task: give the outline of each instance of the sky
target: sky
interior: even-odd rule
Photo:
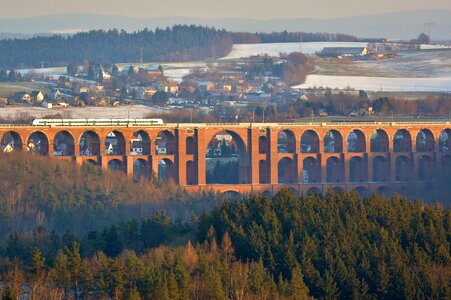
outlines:
[[[131,17],[148,18],[176,16],[211,18],[236,18],[259,19],[299,18],[307,18],[324,19],[374,14],[408,10],[430,9],[451,10],[451,0],[381,0],[373,1],[351,0],[124,0],[78,0],[74,1],[56,0],[0,0],[0,18],[22,18],[26,17],[68,13],[91,13],[109,15],[118,15]]]

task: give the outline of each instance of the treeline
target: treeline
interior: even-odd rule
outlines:
[[[70,36],[55,35],[48,37],[36,37],[28,39],[9,39],[0,41],[0,68],[35,67],[40,67],[42,63],[48,66],[66,66],[71,63],[81,64],[85,58],[91,62],[103,63],[126,62],[139,62],[142,54],[143,61],[183,61],[209,58],[223,56],[230,51],[233,44],[231,34],[223,30],[217,30],[213,28],[198,26],[176,25],[171,28],[151,30],[146,29],[131,33],[125,31],[111,30],[106,31],[98,30],[83,32]]]
[[[345,42],[354,42],[358,40],[356,36],[344,34],[317,33],[295,32],[290,32],[285,31],[281,32],[263,33],[258,33],[236,32],[232,33],[233,42],[238,44],[247,43],[274,43],[297,42],[324,42],[328,41]]]
[[[203,210],[211,208],[219,199],[215,193],[189,194],[172,183],[156,179],[134,181],[119,172],[103,170],[99,167],[86,164],[81,167],[69,162],[23,153],[1,153],[0,158],[0,179],[0,241],[14,231],[26,232],[34,230],[39,227],[44,227],[61,235],[68,230],[78,235],[91,230],[101,229],[110,224],[115,224],[129,218],[139,218],[154,214],[162,209],[166,210],[169,216],[173,220],[178,218],[186,222],[190,220],[193,213],[200,214]]]
[[[311,194],[297,197],[286,188],[277,194],[271,199],[259,196],[251,196],[239,201],[226,202],[200,218],[198,235],[200,243],[214,236],[218,240],[222,240],[225,235],[230,235],[236,257],[242,261],[262,261],[276,283],[281,279],[291,278],[293,271],[300,267],[304,281],[313,297],[323,299],[375,298],[382,299],[446,299],[450,297],[449,279],[451,275],[450,269],[451,211],[438,205],[430,206],[418,201],[413,202],[396,195],[390,200],[375,195],[361,199],[357,193],[329,192],[324,196]]]
[[[128,299],[304,299],[311,297],[321,299],[426,299],[449,299],[451,225],[450,210],[438,205],[429,206],[419,201],[412,202],[396,195],[389,199],[375,195],[362,199],[357,193],[329,192],[324,196],[312,194],[297,197],[288,189],[283,189],[271,199],[255,195],[223,202],[210,212],[206,212],[190,224],[171,222],[165,213],[158,213],[153,217],[139,221],[132,219],[80,237],[66,233],[62,236],[39,229],[30,234],[12,234],[1,249],[0,274],[3,296],[17,297],[26,294],[41,299],[56,298],[93,299],[97,298]]]

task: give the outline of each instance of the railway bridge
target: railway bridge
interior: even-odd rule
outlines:
[[[112,120],[110,124],[87,124],[83,126],[67,123],[44,125],[0,125],[1,144],[3,152],[26,151],[73,162],[79,165],[90,163],[123,172],[130,176],[148,177],[152,175],[174,180],[179,185],[191,191],[215,190],[221,192],[232,192],[273,194],[283,186],[288,186],[297,192],[323,192],[330,188],[356,189],[361,193],[403,191],[429,182],[446,169],[451,170],[451,122],[407,122],[279,123],[201,123],[159,124],[148,126],[133,123],[115,124]],[[218,134],[231,136],[235,150],[233,158],[238,163],[231,183],[219,183],[209,178],[209,161],[214,160],[209,153],[209,146]],[[216,175],[221,176],[220,168]]]

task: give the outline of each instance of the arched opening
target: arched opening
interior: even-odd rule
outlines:
[[[176,171],[175,164],[170,160],[165,158],[158,161],[158,179],[167,181],[172,180],[176,183]]]
[[[341,160],[335,157],[331,157],[327,159],[326,166],[326,181],[329,182],[343,182],[344,180],[344,168],[343,164]]]
[[[367,182],[368,180],[368,171],[366,162],[360,157],[352,157],[350,160],[350,179],[349,177],[350,182]]]
[[[155,145],[155,154],[160,155],[172,155],[176,154],[176,140],[174,136],[171,132],[165,130],[165,131],[160,131],[156,138]]]
[[[427,155],[423,155],[419,157],[419,162],[418,160],[419,165],[418,172],[419,172],[418,177],[420,181],[425,181],[434,179],[434,175],[435,168],[433,159],[429,156]]]
[[[331,130],[326,133],[326,134],[324,138],[324,152],[327,153],[339,153],[343,152],[343,140],[342,136],[340,132],[336,130]]]
[[[222,193],[222,198],[225,199],[233,200],[241,198],[241,197],[240,193],[236,191],[230,190],[231,191],[226,191]]]
[[[412,150],[412,142],[410,133],[407,130],[403,129],[397,131],[394,137],[394,152],[411,152]]]
[[[133,163],[133,178],[135,182],[150,179],[151,175],[151,171],[149,164],[146,160],[142,159],[136,159]]]
[[[105,155],[125,155],[125,139],[122,133],[118,131],[110,131],[106,137],[105,142]]]
[[[272,194],[271,191],[265,190],[262,194],[263,197],[266,197],[270,199],[272,198]]]
[[[426,129],[422,129],[417,135],[416,140],[416,152],[433,152],[434,150],[434,138],[433,134],[430,130]]]
[[[396,177],[395,181],[409,181],[411,176],[412,168],[409,158],[405,156],[398,156],[396,159]]]
[[[194,155],[196,152],[197,146],[196,148],[196,143],[194,137],[191,136],[186,138],[186,154],[189,155]]]
[[[186,166],[186,179],[187,185],[197,185],[198,182],[197,177],[196,165],[195,164],[193,161],[187,161]]]
[[[366,146],[365,137],[364,133],[360,130],[354,130],[349,133],[347,140],[347,151],[351,153],[361,153],[366,152]]]
[[[373,152],[388,152],[389,150],[389,139],[387,134],[384,130],[378,129],[377,130],[373,132],[370,138],[370,151]]]
[[[389,160],[384,157],[380,156],[378,156],[373,159],[373,181],[376,182],[385,182],[389,181],[390,175],[390,164]]]
[[[390,197],[391,193],[390,189],[388,189],[390,188],[386,186],[383,186],[379,187],[376,191],[376,193],[380,196]]]
[[[84,165],[88,165],[95,166],[99,165],[97,161],[92,159],[88,159],[84,161],[83,164]]]
[[[269,183],[269,167],[268,169],[266,160],[260,160],[259,163],[259,183],[261,184],[265,184]]]
[[[130,141],[130,155],[135,156],[146,155],[150,155],[150,145],[151,143],[149,135],[144,131],[138,131],[133,134],[133,138]]]
[[[288,130],[283,130],[279,132],[278,137],[278,153],[295,153],[296,149],[296,146],[295,137],[292,131]]]
[[[22,150],[22,140],[19,134],[15,132],[11,131],[10,132],[6,132],[3,136],[1,140],[1,149],[4,153],[8,153],[14,151],[18,151]]]
[[[83,156],[96,156],[100,155],[100,141],[99,137],[96,133],[91,131],[88,131],[83,133],[82,138],[81,136],[79,144],[80,150],[80,155]]]
[[[361,197],[368,196],[369,194],[369,192],[367,188],[360,186],[355,189]]]
[[[442,152],[450,152],[451,150],[451,129],[444,129],[446,130],[442,131],[439,137],[439,151]]]
[[[74,139],[72,135],[69,132],[65,131],[61,131],[56,134],[54,140],[54,145],[53,150],[54,156],[73,156],[74,154]]]
[[[48,143],[48,139],[46,135],[44,133],[40,132],[33,132],[28,139],[27,144],[27,148],[28,152],[35,153],[42,155],[48,155],[49,150]]]
[[[236,133],[232,131],[221,131],[214,135],[208,144],[206,154],[206,180],[207,184],[245,184],[250,182],[251,167],[246,147],[241,137]]]
[[[265,154],[269,153],[269,145],[268,140],[266,136],[260,136],[259,139],[259,154]]]
[[[311,130],[307,130],[302,134],[301,139],[301,153],[319,153],[320,146],[319,145],[319,137],[317,133],[315,131]]]
[[[312,187],[310,188],[306,191],[306,195],[311,195],[309,194],[316,195],[321,195],[322,193],[320,189],[316,187]]]
[[[290,158],[285,157],[280,160],[278,164],[278,183],[288,184],[292,184],[297,182],[296,177],[296,170],[295,166],[294,161]]]
[[[321,181],[321,166],[318,160],[311,157],[308,157],[303,160],[303,183],[316,183]]]
[[[124,170],[123,166],[123,162],[121,160],[117,159],[113,159],[108,162],[108,169],[114,171],[122,171]]]

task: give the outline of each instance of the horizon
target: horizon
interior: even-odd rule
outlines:
[[[432,0],[426,3],[416,1],[401,0],[394,3],[389,0],[382,0],[377,3],[368,3],[362,4],[355,0],[347,0],[335,3],[330,3],[326,0],[309,1],[289,0],[284,0],[275,7],[269,1],[265,3],[255,0],[250,0],[244,3],[237,0],[230,0],[226,3],[216,1],[196,0],[194,4],[176,0],[172,2],[169,14],[166,6],[159,5],[141,0],[129,0],[125,9],[121,0],[99,0],[94,2],[87,0],[81,0],[75,3],[59,2],[48,0],[38,1],[20,0],[12,3],[6,3],[2,5],[4,9],[0,13],[0,19],[19,19],[66,14],[83,14],[95,12],[100,15],[113,16],[118,16],[143,19],[177,17],[213,19],[245,19],[260,20],[283,19],[317,19],[322,20],[403,12],[404,11],[441,10],[451,10],[451,3],[447,0]],[[127,13],[123,14],[126,8]]]

